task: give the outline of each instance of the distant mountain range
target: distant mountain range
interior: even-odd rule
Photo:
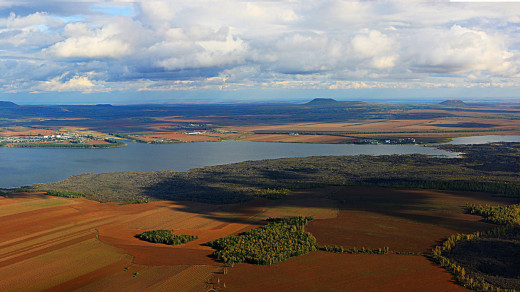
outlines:
[[[12,102],[8,101],[0,101],[0,108],[13,107],[17,107],[20,106]]]
[[[468,105],[461,100],[447,100],[440,103],[440,104],[444,106],[459,107],[464,107]]]
[[[330,98],[316,98],[312,100],[311,101],[306,103],[306,105],[325,105],[338,103],[338,101],[334,99]]]

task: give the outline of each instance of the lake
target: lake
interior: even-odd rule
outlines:
[[[408,154],[444,155],[455,158],[457,154],[430,147],[426,147],[418,145],[375,145],[329,144],[281,143],[235,141],[207,142],[168,144],[150,144],[127,142],[128,146],[120,148],[100,149],[56,149],[34,148],[0,148],[0,188],[10,188],[37,183],[59,181],[74,175],[84,173],[98,173],[122,171],[150,171],[165,170],[184,171],[195,168],[253,160],[330,155],[356,155],[360,154],[375,155]]]
[[[463,137],[455,138],[451,141],[444,144],[482,144],[498,142],[520,142],[520,136],[511,136],[491,135],[488,135],[484,136],[479,136]]]

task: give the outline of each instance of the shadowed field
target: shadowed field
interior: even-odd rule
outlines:
[[[227,286],[225,291],[468,291],[453,282],[449,273],[420,256],[402,255],[357,255],[335,254],[320,251],[316,251],[306,255],[291,259],[285,262],[271,266],[257,266],[245,264],[241,264],[229,269],[229,274],[217,276],[211,280],[215,283],[220,282],[217,287]]]
[[[327,192],[331,197],[341,201],[339,215],[335,218],[311,221],[305,229],[315,235],[320,245],[338,245],[347,248],[357,247],[380,248],[387,246],[392,250],[406,252],[428,252],[441,240],[453,234],[489,230],[495,225],[482,222],[480,217],[463,213],[467,203],[486,204],[492,204],[514,202],[512,199],[493,197],[489,194],[470,192],[420,190],[402,190],[382,188],[358,187],[331,187],[318,192]]]
[[[305,230],[314,234],[320,244],[378,248],[388,245],[391,250],[423,252],[450,234],[489,229],[490,224],[479,222],[480,217],[463,214],[465,203],[506,203],[511,200],[495,198],[481,193],[416,190],[402,190],[367,187],[330,187],[293,192],[284,200],[257,199],[247,202],[223,205],[176,201],[157,201],[145,204],[100,203],[84,199],[69,199],[26,193],[0,198],[0,216],[2,237],[0,241],[0,291],[36,290],[63,291],[85,289],[109,291],[115,289],[165,291],[205,291],[223,284],[230,290],[257,291],[275,289],[280,291],[297,289],[314,290],[335,290],[347,286],[355,290],[447,290],[460,289],[451,282],[451,276],[420,255],[352,255],[316,252],[271,266],[237,265],[222,275],[223,264],[215,261],[211,256],[214,251],[203,243],[219,238],[240,233],[264,224],[264,218],[302,215],[315,217]],[[175,233],[197,235],[200,239],[178,246],[169,246],[138,240],[134,235],[151,229],[173,229]]]

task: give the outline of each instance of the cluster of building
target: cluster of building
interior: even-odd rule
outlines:
[[[82,143],[86,141],[95,140],[97,139],[91,135],[82,134],[74,132],[65,132],[63,133],[57,133],[50,135],[38,135],[16,136],[0,137],[0,143],[35,143],[58,142],[62,142],[66,141],[78,143]]]
[[[364,139],[360,140],[359,144],[416,144],[416,142],[415,138],[398,138],[396,139]]]

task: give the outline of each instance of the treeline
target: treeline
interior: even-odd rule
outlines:
[[[132,199],[130,200],[124,201],[125,204],[146,204],[150,202],[149,200],[143,199]]]
[[[483,216],[485,221],[496,224],[501,225],[507,225],[520,226],[520,204],[501,206],[478,205],[471,204],[466,211],[470,214],[478,215]]]
[[[292,257],[303,255],[318,249],[315,237],[311,234],[303,230],[303,225],[313,219],[310,217],[293,217],[291,218],[277,219],[271,218],[268,224],[262,227],[248,231],[238,236],[230,236],[208,242],[207,245],[216,249],[214,255],[218,260],[227,264],[246,263],[261,265],[269,265],[278,263],[286,260]]]
[[[417,181],[405,179],[401,180],[375,179],[358,182],[359,185],[388,187],[393,188],[407,188],[428,189],[451,190],[465,191],[486,192],[502,196],[513,197],[520,197],[520,184],[515,183],[487,181],[469,180],[415,180]]]
[[[313,216],[296,216],[294,217],[287,217],[273,218],[271,217],[266,219],[267,222],[272,223],[278,223],[290,225],[294,225],[295,226],[301,230],[303,230],[305,225],[309,222],[313,220]]]
[[[327,245],[323,246],[319,246],[321,247],[318,249],[328,252],[336,253],[351,254],[377,254],[381,255],[388,254],[404,254],[406,255],[415,254],[417,253],[407,252],[391,251],[388,246],[384,246],[383,248],[373,249],[363,247],[361,248],[355,248],[357,247],[349,248],[344,248],[343,246],[331,245]]]
[[[53,196],[69,198],[82,198],[87,196],[84,193],[75,191],[64,190],[44,189],[35,189],[24,187],[20,187],[22,188],[18,188],[6,190],[0,190],[0,195],[1,193],[8,194],[13,194],[26,192],[31,193],[40,192],[44,192],[47,194],[45,195]]]
[[[171,230],[153,230],[151,231],[146,231],[140,234],[136,235],[136,237],[142,240],[154,243],[160,243],[170,245],[177,245],[182,244],[198,239],[198,236],[190,235],[183,235],[173,234]]]
[[[445,253],[449,252],[458,244],[463,241],[472,241],[484,238],[500,238],[515,230],[515,228],[511,226],[502,226],[486,232],[476,232],[472,234],[458,234],[450,236],[444,241],[442,245],[436,247],[432,252],[432,259],[452,274],[454,275],[456,281],[465,288],[480,291],[513,292],[517,290],[502,288],[500,287],[488,282],[479,275],[474,273],[469,272],[462,266],[445,255]],[[501,275],[494,275],[497,279]]]
[[[37,191],[46,192],[46,195],[53,196],[69,198],[80,198],[85,197],[85,194],[84,194],[80,192],[63,190],[39,190]]]
[[[272,189],[269,188],[256,194],[257,197],[265,198],[270,199],[282,199],[286,197],[290,192],[290,190],[286,188]]]
[[[486,277],[479,272],[465,268],[451,258],[450,254],[456,246],[464,242],[470,242],[474,243],[484,239],[501,241],[501,239],[517,239],[520,234],[520,205],[514,205],[501,206],[479,205],[472,205],[467,208],[467,213],[483,216],[486,222],[502,225],[487,232],[477,232],[470,234],[457,234],[449,237],[439,246],[435,247],[432,251],[432,259],[455,276],[456,281],[466,288],[478,291],[516,291],[513,289],[507,289],[486,281]],[[498,281],[498,283],[502,283],[504,277],[500,275],[494,274],[489,278],[493,282]],[[486,250],[490,257],[495,258],[494,254],[495,250]],[[495,259],[497,262],[501,259]]]

